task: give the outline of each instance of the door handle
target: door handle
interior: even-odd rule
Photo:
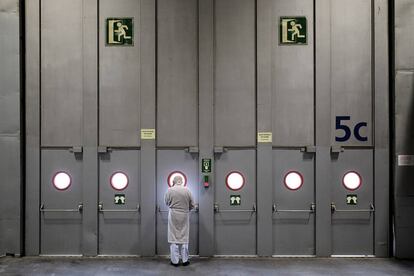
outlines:
[[[316,205],[313,203],[311,203],[309,209],[278,209],[276,204],[273,204],[272,209],[274,214],[275,213],[287,212],[294,213],[314,213],[316,209]]]
[[[99,203],[98,208],[99,212],[138,212],[139,214],[140,210],[140,206],[138,203],[137,206],[135,209],[104,209],[103,204],[104,203]]]
[[[255,213],[257,211],[256,206],[256,204],[253,204],[252,209],[226,209],[224,210],[220,209],[218,204],[216,202],[214,205],[214,211],[215,213],[228,212],[248,212]]]
[[[78,204],[78,208],[76,209],[46,209],[44,204],[43,202],[40,206],[40,212],[80,212],[80,214],[83,210],[83,204],[81,203]]]
[[[371,203],[370,202],[369,209],[348,209],[350,210],[344,209],[337,209],[335,204],[333,201],[331,204],[331,211],[332,213],[337,212],[368,212],[370,213],[375,212],[375,208],[373,204]]]
[[[157,209],[159,213],[166,213],[170,211],[168,210],[164,210],[160,208],[162,207],[158,206]]]
[[[195,207],[190,211],[197,213],[199,212],[199,205],[197,204],[195,204]]]

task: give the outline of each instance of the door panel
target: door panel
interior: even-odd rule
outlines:
[[[100,204],[99,217],[99,254],[104,255],[139,255],[140,227],[140,200],[140,152],[137,150],[113,150],[108,153],[101,154],[99,163],[100,167],[99,204]],[[123,185],[123,179],[119,179],[120,183],[116,183],[116,173],[124,173],[127,177],[127,185],[125,189],[118,186],[113,187],[112,185]]]
[[[341,143],[341,145],[372,145],[372,127],[373,123],[372,116],[372,98],[373,94],[372,85],[372,5],[371,1],[363,0],[354,0],[350,1],[336,0],[332,0],[332,24],[331,28],[332,44],[331,86],[332,92],[331,108],[332,112],[334,116],[350,116],[350,120],[341,123],[349,125],[352,129],[359,123],[367,123],[367,125],[360,128],[359,133],[361,137],[367,137],[367,141],[362,141],[358,139],[353,135],[346,141]],[[336,121],[334,117],[332,121],[332,129],[336,129]],[[343,131],[337,130],[336,136],[343,136]],[[332,144],[338,143],[335,140],[335,135],[332,135]]]
[[[215,205],[219,208],[215,208],[215,249],[217,255],[256,255],[256,213],[255,209],[256,203],[256,187],[255,150],[229,150],[221,154],[216,157],[215,164],[216,173],[215,180]],[[238,172],[244,177],[244,186],[238,190],[230,190],[226,184],[226,180],[231,172]],[[231,196],[240,196],[240,205],[231,205]]]
[[[82,137],[82,130],[83,89],[82,60],[83,56],[82,49],[82,0],[43,0],[41,7],[41,70],[41,122],[42,146],[68,146],[81,145]]]
[[[315,214],[311,205],[315,202],[314,173],[314,155],[311,153],[303,153],[298,150],[273,150],[274,175],[273,177],[274,193],[273,222],[273,255],[315,255]],[[302,181],[301,187],[296,181],[299,180],[294,178],[301,175]]]
[[[165,204],[164,197],[169,187],[167,183],[169,175],[174,172],[182,172],[186,177],[187,185],[193,196],[195,203],[198,203],[198,155],[188,153],[183,150],[158,150],[157,155],[157,255],[168,255],[170,252],[167,236],[168,222],[168,208]],[[191,255],[198,255],[198,214],[196,210],[190,211],[190,226],[189,251]]]
[[[215,144],[219,146],[251,146],[255,145],[255,93],[255,18],[255,1],[251,0],[226,0],[226,1],[215,1],[215,60],[214,123]]]
[[[157,5],[158,7],[158,53],[157,103],[157,127],[158,131],[157,140],[157,146],[194,146],[198,144],[198,8],[197,1],[193,0],[159,0]],[[173,133],[178,133],[179,130],[180,135],[170,135]]]
[[[280,146],[293,146],[314,145],[314,140],[314,56],[313,25],[314,1],[298,0],[283,1],[273,0],[272,41],[272,99],[272,115],[273,145]],[[280,17],[285,17],[287,16],[295,16],[306,17],[307,25],[307,45],[280,45],[279,40],[279,34],[280,30],[279,23]]]
[[[374,254],[373,248],[374,238],[374,230],[373,226],[374,218],[374,213],[371,209],[371,204],[374,204],[373,197],[373,154],[372,150],[355,149],[355,150],[348,149],[342,153],[333,155],[332,188],[332,200],[336,210],[332,210],[332,255],[370,255]],[[346,190],[343,178],[347,172],[355,172],[361,177],[361,186],[355,190]],[[357,196],[356,204],[352,205],[347,202],[347,196]]]
[[[129,0],[116,1],[112,0],[99,0],[100,17],[99,78],[99,144],[105,146],[140,146],[140,135],[139,135],[141,116],[140,110],[141,94],[141,57],[140,53],[141,49],[141,1]],[[133,18],[133,26],[134,30],[133,37],[134,42],[133,46],[107,46],[106,43],[107,36],[106,31],[107,18],[118,18]]]
[[[81,249],[82,235],[82,211],[78,204],[82,204],[82,155],[74,154],[63,148],[62,150],[42,150],[42,160],[41,165],[42,169],[41,186],[41,244],[40,253],[46,255],[77,255],[82,253]],[[54,177],[59,173],[66,173],[70,178],[70,186],[61,190],[54,187]],[[55,179],[58,186],[60,181],[66,182],[64,180]],[[57,187],[63,188],[62,185]]]

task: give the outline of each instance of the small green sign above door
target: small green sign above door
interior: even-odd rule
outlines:
[[[241,205],[241,196],[239,195],[231,195],[230,198],[230,205],[233,206]]]
[[[106,45],[109,46],[133,46],[134,43],[133,38],[133,18],[107,18],[106,23],[106,34],[107,32]]]
[[[357,195],[353,194],[349,194],[351,195],[347,195],[346,199],[347,205],[357,205]]]
[[[125,203],[125,194],[115,194],[114,200],[114,204],[119,205],[124,205]]]
[[[306,17],[280,17],[280,45],[290,45],[307,44],[307,21]]]
[[[202,173],[211,173],[211,159],[202,159]]]

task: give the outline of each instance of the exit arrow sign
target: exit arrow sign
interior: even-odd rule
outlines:
[[[211,173],[211,159],[202,159],[202,173]]]

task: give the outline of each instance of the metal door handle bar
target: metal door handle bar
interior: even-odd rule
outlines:
[[[289,212],[290,213],[314,213],[316,208],[316,205],[313,203],[311,203],[309,209],[277,209],[277,205],[275,204],[274,203],[272,207],[273,213]]]
[[[373,204],[371,202],[370,205],[370,209],[359,209],[351,210],[353,209],[348,210],[342,209],[336,209],[336,205],[333,203],[331,203],[331,209],[332,213],[335,212],[371,212],[375,212],[375,208]]]
[[[214,204],[214,212],[218,213],[223,212],[256,212],[256,206],[254,203],[252,209],[230,209],[224,210],[220,209],[218,204]]]
[[[162,207],[158,206],[158,208],[157,208],[159,213],[167,213],[170,211],[168,210],[164,210],[160,208]],[[190,212],[194,212],[198,213],[199,212],[199,208],[197,205],[195,208],[190,211]]]
[[[81,203],[79,204],[77,209],[45,209],[45,207],[43,203],[42,203],[40,207],[40,212],[82,212],[83,210],[83,204]]]
[[[137,204],[137,208],[135,209],[105,209],[104,210],[103,205],[101,202],[98,206],[99,212],[140,212],[140,206],[141,205]]]

